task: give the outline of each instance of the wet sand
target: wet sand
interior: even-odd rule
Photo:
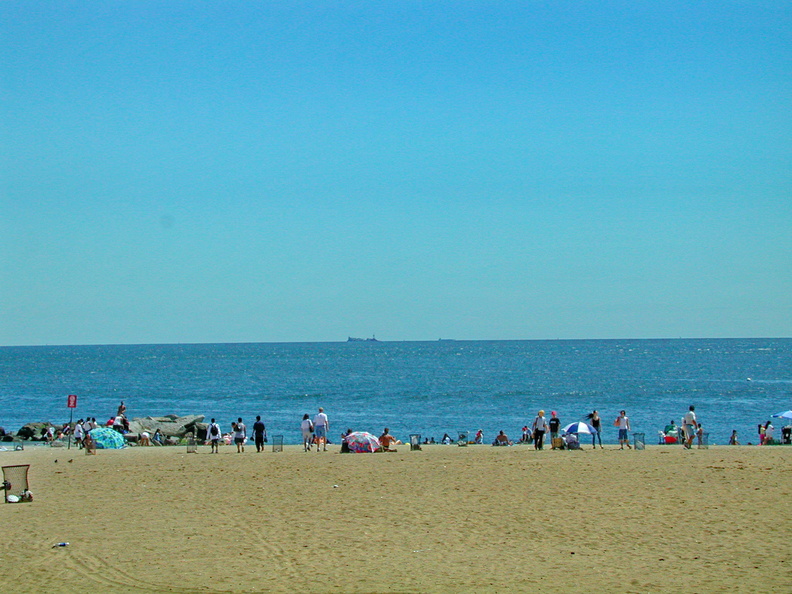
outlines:
[[[532,447],[432,446],[415,452],[402,445],[396,453],[372,454],[306,453],[298,446],[257,454],[251,445],[243,455],[230,445],[211,455],[207,446],[190,455],[184,447],[101,450],[93,457],[79,451],[32,446],[21,452],[0,452],[1,464],[29,464],[34,503],[0,505],[3,540],[0,555],[0,579],[12,591],[155,592],[489,592],[519,591],[688,592],[792,592],[792,520],[788,511],[792,489],[792,447],[713,447],[703,450],[651,446],[644,450],[534,451]],[[69,547],[51,548],[63,540]]]

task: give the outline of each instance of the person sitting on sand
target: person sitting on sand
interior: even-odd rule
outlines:
[[[153,443],[156,445],[162,446],[163,444],[162,439],[162,435],[159,429],[160,428],[157,428],[152,439]]]
[[[665,436],[678,437],[678,428],[675,424],[674,420],[671,420],[669,424],[664,428],[664,432]]]
[[[729,445],[739,445],[737,430],[733,430],[731,435],[729,439]]]
[[[351,453],[348,442],[346,438],[354,432],[349,427],[346,431],[341,434],[341,453]]]
[[[383,433],[379,438],[379,440],[382,450],[383,451],[388,452],[392,451],[395,452],[395,449],[391,449],[391,446],[399,442],[389,433],[389,428],[385,427]]]
[[[451,437],[446,433],[445,432],[440,442],[444,445],[449,445],[453,442],[452,441]]]
[[[477,444],[483,444],[483,431],[484,430],[480,429],[476,432],[474,443]]]
[[[513,444],[503,430],[501,430],[493,443],[494,446],[508,446]]]

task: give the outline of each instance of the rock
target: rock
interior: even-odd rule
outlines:
[[[197,429],[197,425],[203,421],[204,415],[192,415],[181,417],[174,415],[168,415],[161,417],[153,417],[135,418],[130,421],[130,433],[136,435],[144,431],[148,431],[152,437],[157,430],[165,437],[175,437],[179,439],[183,438],[189,433],[195,433]]]
[[[18,439],[37,440],[39,441],[44,439],[44,435],[49,427],[55,426],[48,422],[34,422],[25,424],[17,433]]]

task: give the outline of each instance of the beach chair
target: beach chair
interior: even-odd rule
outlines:
[[[636,450],[645,450],[645,433],[633,433],[633,448]]]
[[[272,437],[272,452],[283,452],[283,435],[276,435]]]
[[[30,464],[24,465],[2,466],[4,494],[5,503],[9,503],[32,500],[22,495],[29,491],[28,474]]]
[[[421,450],[420,439],[421,441],[421,434],[409,434],[410,451],[417,450]]]

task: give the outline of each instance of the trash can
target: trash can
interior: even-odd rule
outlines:
[[[272,452],[283,452],[283,435],[276,435],[272,437]]]
[[[410,434],[409,436],[410,450],[421,450],[420,439],[421,441],[421,434]]]
[[[633,433],[633,446],[635,450],[645,450],[645,433]]]

